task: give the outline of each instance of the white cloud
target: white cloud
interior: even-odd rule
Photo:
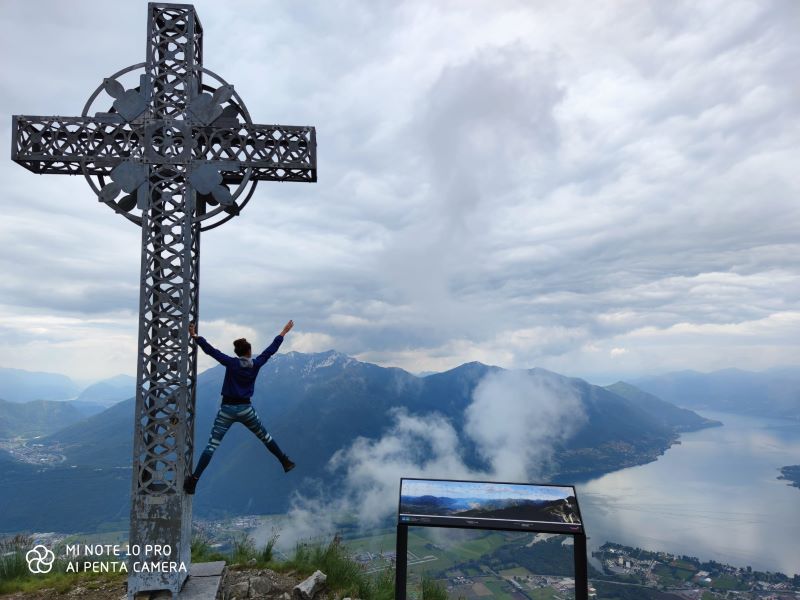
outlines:
[[[328,468],[340,474],[339,483],[334,493],[321,490],[314,496],[293,496],[291,509],[280,533],[282,544],[291,547],[299,539],[331,536],[335,530],[335,524],[342,516],[358,514],[360,526],[370,529],[392,514],[397,507],[395,502],[401,477],[413,478],[514,481],[532,481],[548,467],[553,444],[565,441],[585,422],[585,417],[577,392],[562,380],[546,373],[519,371],[501,371],[486,375],[478,384],[466,412],[464,434],[473,441],[480,455],[488,461],[489,469],[483,470],[470,468],[465,461],[465,444],[451,422],[440,414],[411,415],[403,408],[393,409],[393,425],[378,439],[359,438],[333,455]]]
[[[794,2],[560,4],[556,7],[507,1],[375,3],[351,0],[342,5],[289,5],[248,1],[230,4],[198,0],[206,65],[234,84],[258,123],[315,124],[319,142],[319,182],[313,185],[263,184],[240,217],[202,237],[201,322],[229,322],[255,339],[270,339],[288,317],[299,323],[286,348],[335,349],[415,371],[447,368],[472,359],[508,367],[540,366],[582,375],[719,366],[766,367],[800,360],[795,329],[757,325],[793,313],[800,298],[798,246],[800,173],[795,167],[800,131],[800,90],[790,84],[800,47],[793,25],[800,15]],[[83,376],[104,376],[135,369],[135,326],[120,339],[138,313],[139,230],[96,202],[82,178],[36,176],[7,160],[0,168],[4,180],[0,299],[8,318],[31,317],[0,330],[0,366],[31,360],[34,350],[17,351],[18,340],[38,336],[37,359],[59,371],[78,369],[70,352],[38,318],[79,319],[85,347],[116,349],[79,368]],[[88,1],[65,8],[60,2],[5,2],[0,49],[8,58],[0,72],[0,103],[8,114],[77,114],[101,78],[144,57],[145,4],[119,2],[113,26],[106,26],[103,2]],[[734,336],[715,327],[732,327],[754,332]]]
[[[334,341],[332,337],[324,333],[314,332],[300,332],[298,333],[291,333],[287,335],[287,343],[285,347],[286,350],[302,352],[320,352],[333,349]]]
[[[473,401],[466,411],[465,432],[477,443],[480,453],[492,465],[492,475],[500,480],[519,481],[535,480],[548,465],[555,445],[569,438],[583,423],[585,419],[578,394],[559,380],[545,374],[522,371],[501,371],[485,375],[473,393]]]

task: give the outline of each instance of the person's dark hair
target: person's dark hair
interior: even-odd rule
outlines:
[[[235,352],[237,356],[245,356],[251,352],[251,344],[244,338],[240,338],[233,341]]]

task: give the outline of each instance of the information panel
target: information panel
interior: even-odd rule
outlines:
[[[402,478],[400,490],[399,523],[412,525],[450,526],[468,528],[493,528],[560,533],[584,533],[574,488],[570,486],[541,485],[506,483],[411,479]]]
[[[424,552],[445,552],[445,548],[432,541],[415,539],[414,552],[409,550],[409,528],[448,528],[454,532],[458,529],[486,530],[556,534],[569,535],[572,540],[574,567],[574,588],[570,585],[560,589],[559,594],[570,593],[569,588],[574,589],[574,600],[588,600],[588,570],[585,533],[574,486],[541,484],[408,478],[402,478],[400,482],[396,558],[396,600],[406,600],[409,556],[416,568],[424,563],[438,560],[436,555],[424,556]],[[524,598],[526,586],[503,571],[497,573],[491,564],[479,565],[473,557],[470,567],[476,573],[445,572],[444,579],[450,579],[446,589],[457,597],[465,584],[480,596],[493,596],[490,584],[504,585],[507,580]],[[529,574],[535,583],[543,578],[533,574]],[[530,545],[540,538],[532,534]],[[411,597],[418,598],[418,593],[414,592]],[[503,579],[494,582],[493,577]]]

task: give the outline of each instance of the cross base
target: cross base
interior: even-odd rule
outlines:
[[[219,593],[225,561],[216,561],[212,562],[191,564],[190,573],[179,593],[174,593],[167,590],[147,591],[129,594],[126,600],[215,600]]]
[[[128,595],[131,600],[140,592],[169,590],[175,595],[184,587],[184,583],[192,572],[191,557],[191,542],[192,496],[184,493],[155,495],[136,494],[133,498],[131,509],[132,518],[129,539],[130,547],[135,554],[129,558]],[[143,568],[147,563],[159,563],[168,565],[168,570],[147,570]],[[162,545],[160,549],[155,546]]]

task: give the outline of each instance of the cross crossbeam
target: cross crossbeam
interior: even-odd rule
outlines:
[[[34,173],[106,175],[108,166],[127,160],[136,160],[146,164],[190,164],[224,162],[220,170],[225,172],[229,183],[237,183],[245,178],[244,171],[252,169],[251,180],[310,182],[316,181],[315,130],[311,127],[268,125],[250,125],[238,122],[204,126],[185,121],[169,120],[133,123],[115,122],[94,118],[68,117],[14,116],[12,136],[14,146],[11,159]]]
[[[170,554],[139,555],[131,560],[184,563],[186,571],[138,572],[129,568],[128,595],[132,600],[137,592],[167,589],[176,597],[191,565],[191,497],[183,493],[182,482],[193,466],[196,371],[196,349],[189,343],[188,324],[198,320],[200,231],[215,227],[236,216],[252,196],[258,181],[316,182],[316,135],[314,127],[253,124],[243,101],[230,85],[202,65],[202,27],[192,5],[149,3],[146,62],[128,67],[105,79],[91,95],[80,117],[13,116],[12,123],[12,159],[35,174],[83,174],[100,200],[142,228],[139,335],[129,545],[170,547]],[[100,97],[111,100],[98,111],[91,111]],[[129,81],[139,71],[138,81]]]

